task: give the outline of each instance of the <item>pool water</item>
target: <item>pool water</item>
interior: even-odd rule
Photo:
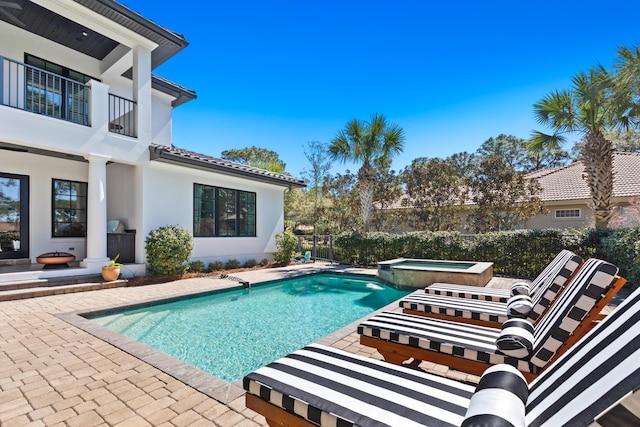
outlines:
[[[387,286],[373,278],[326,274],[316,274],[255,287],[248,290],[241,289],[138,308],[91,318],[91,320],[194,366],[228,382],[236,381],[252,371],[335,331],[406,295],[409,291],[404,291]]]

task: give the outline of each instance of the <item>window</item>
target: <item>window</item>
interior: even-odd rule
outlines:
[[[581,218],[581,210],[579,209],[557,209],[559,210],[555,210],[555,218],[559,219],[572,218]]]
[[[85,237],[87,225],[87,183],[67,180],[53,179],[52,192],[53,207],[52,222],[52,237]]]
[[[85,85],[92,77],[29,54],[25,54],[25,63],[33,67],[27,68],[27,110],[33,112],[82,124],[87,125],[89,120],[88,111],[88,91]]]
[[[194,184],[194,223],[193,228],[195,237],[256,236],[256,193],[199,184]]]

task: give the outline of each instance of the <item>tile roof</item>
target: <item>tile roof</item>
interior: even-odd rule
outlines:
[[[305,181],[286,175],[272,172],[242,164],[171,146],[165,146],[152,143],[149,147],[151,161],[160,161],[199,168],[207,170],[213,170],[220,173],[248,178],[255,180],[283,186],[300,187],[306,187]]]
[[[590,193],[585,179],[583,179],[584,169],[582,162],[577,162],[561,168],[538,171],[527,174],[527,178],[537,178],[543,189],[542,200],[547,201],[590,199]],[[613,197],[621,197],[640,196],[640,153],[615,152],[613,162],[614,176]]]

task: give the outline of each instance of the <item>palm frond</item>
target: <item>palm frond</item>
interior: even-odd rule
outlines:
[[[340,161],[344,163],[352,159],[351,147],[349,142],[349,138],[347,134],[344,130],[341,130],[331,142],[328,148],[329,154],[331,160],[336,160]]]
[[[555,133],[550,135],[539,131],[533,131],[530,139],[527,145],[527,149],[535,153],[541,152],[545,149],[554,150],[560,149],[562,142],[563,144],[566,140],[562,135]]]
[[[571,91],[557,91],[545,96],[541,101],[534,104],[534,115],[536,120],[539,124],[548,126],[555,129],[559,129],[565,132],[572,132],[575,119],[575,115]]]

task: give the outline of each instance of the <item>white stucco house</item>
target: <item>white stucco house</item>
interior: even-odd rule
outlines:
[[[195,92],[153,74],[153,70],[189,45],[184,37],[147,19],[113,0],[7,0],[0,5],[4,13],[0,14],[0,266],[32,265],[20,272],[0,271],[0,279],[18,274],[31,277],[97,273],[116,251],[130,267],[127,271],[140,273],[145,261],[144,240],[151,230],[167,225],[179,225],[194,234],[193,258],[208,262],[215,259],[262,260],[275,251],[275,235],[283,230],[283,196],[285,188],[305,186],[300,180],[177,148],[172,145],[172,110],[197,98]],[[62,252],[72,254],[79,263],[64,271],[34,268],[39,254]]]

